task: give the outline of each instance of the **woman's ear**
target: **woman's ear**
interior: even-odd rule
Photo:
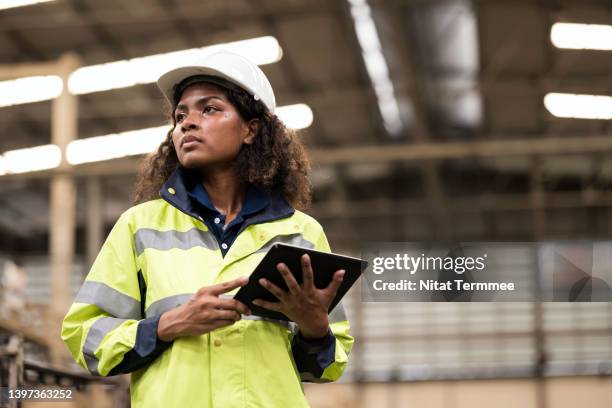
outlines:
[[[254,141],[259,132],[259,129],[260,123],[259,119],[251,119],[248,123],[247,125],[248,129],[248,133],[244,140],[245,145],[246,144],[252,144]]]

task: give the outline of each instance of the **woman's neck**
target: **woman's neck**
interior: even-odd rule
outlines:
[[[246,194],[246,188],[244,183],[240,182],[233,168],[219,169],[212,171],[206,173],[202,179],[202,183],[207,192],[210,199],[215,208],[221,213],[226,215],[226,224],[228,224],[241,210]]]

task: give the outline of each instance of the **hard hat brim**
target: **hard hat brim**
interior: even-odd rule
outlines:
[[[189,77],[201,75],[208,75],[222,78],[227,81],[238,86],[253,96],[254,92],[249,87],[233,78],[229,77],[222,72],[211,67],[195,66],[188,66],[174,69],[165,73],[158,79],[157,84],[159,88],[172,107],[174,104],[174,94],[176,86]],[[263,101],[267,108],[273,111],[274,109],[269,106]]]

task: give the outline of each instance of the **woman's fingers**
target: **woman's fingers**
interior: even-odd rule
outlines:
[[[332,300],[334,296],[335,296],[344,278],[345,270],[339,270],[335,272],[332,280],[325,290],[329,295],[329,296]]]
[[[241,314],[235,311],[231,310],[219,309],[215,309],[217,310],[212,311],[210,320],[228,320],[237,321],[241,319]]]
[[[266,279],[263,278],[259,280],[260,284],[271,293],[278,299],[281,301],[283,301],[287,295],[287,293],[281,289],[279,288],[274,284]]]
[[[215,301],[214,306],[220,309],[235,310],[242,314],[246,315],[250,315],[251,313],[250,309],[246,305],[239,301],[234,299],[227,299],[217,298],[217,301]]]
[[[300,291],[300,287],[287,265],[283,263],[277,264],[277,269],[280,273],[284,280],[291,294],[295,294]]]
[[[306,290],[310,290],[315,288],[314,285],[314,276],[311,262],[308,254],[304,254],[301,258],[302,273],[303,285]]]
[[[217,296],[231,291],[239,287],[243,286],[247,284],[249,279],[245,276],[232,280],[220,283],[206,288],[208,293]]]

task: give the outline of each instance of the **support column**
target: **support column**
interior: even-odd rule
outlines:
[[[52,101],[52,107],[51,142],[59,147],[62,153],[62,160],[59,168],[62,172],[52,177],[50,185],[49,252],[52,282],[50,312],[51,334],[51,357],[53,365],[61,365],[67,350],[59,337],[61,321],[67,311],[72,299],[71,286],[71,275],[74,263],[75,241],[76,207],[76,191],[74,179],[70,173],[71,167],[66,160],[65,154],[68,143],[77,138],[78,126],[78,105],[77,97],[68,92],[68,77],[79,65],[79,59],[74,54],[65,54],[58,62],[59,74],[63,81],[63,90],[60,96]]]

